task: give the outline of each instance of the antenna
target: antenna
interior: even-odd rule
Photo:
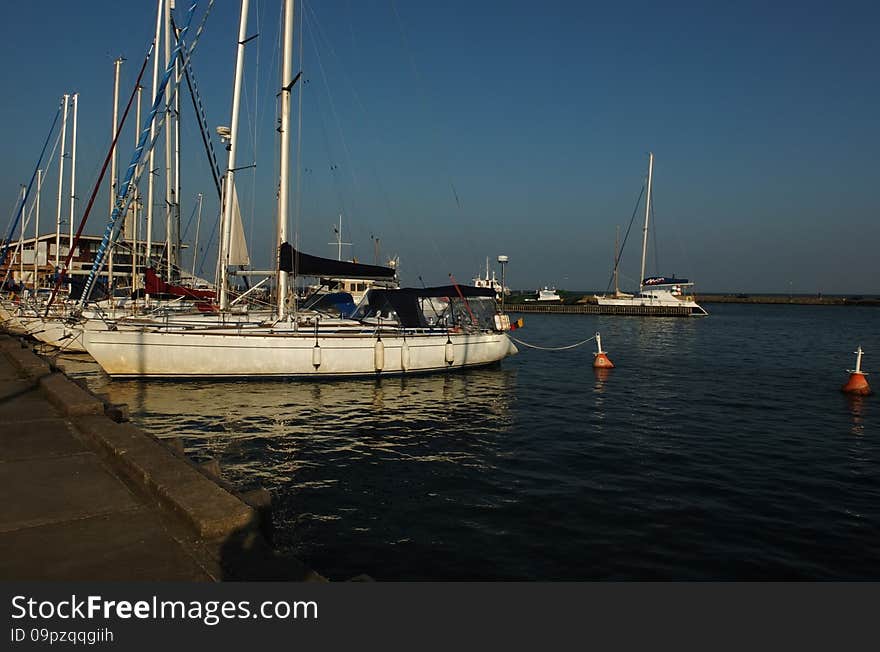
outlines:
[[[341,252],[342,246],[351,246],[351,243],[343,242],[342,239],[342,216],[340,213],[339,218],[339,225],[333,227],[336,235],[336,241],[328,243],[330,245],[337,245],[338,251],[338,256],[337,260],[342,261]]]

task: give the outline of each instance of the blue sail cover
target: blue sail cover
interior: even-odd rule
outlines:
[[[688,279],[677,278],[675,277],[655,276],[653,277],[648,277],[644,279],[642,284],[645,286],[678,285],[684,285],[690,283]]]

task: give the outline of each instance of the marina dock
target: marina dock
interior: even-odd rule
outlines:
[[[259,500],[239,495],[184,457],[182,453],[127,422],[125,406],[108,405],[31,351],[21,339],[0,334],[0,486],[7,507],[0,518],[0,576],[7,580],[132,580],[209,581],[258,579],[323,580],[295,559],[276,554],[265,537]]]

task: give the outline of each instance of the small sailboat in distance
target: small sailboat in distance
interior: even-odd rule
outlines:
[[[653,153],[649,153],[649,162],[643,233],[639,291],[634,294],[620,293],[617,281],[618,276],[619,256],[616,242],[614,271],[615,289],[614,295],[596,295],[595,299],[600,309],[600,314],[613,314],[647,316],[705,316],[709,313],[698,304],[692,295],[685,293],[687,288],[693,287],[694,283],[686,279],[663,276],[645,276],[649,220],[651,205],[653,173]]]

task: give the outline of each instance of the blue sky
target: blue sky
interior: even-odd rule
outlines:
[[[693,278],[701,291],[880,293],[876,262],[880,233],[876,195],[880,141],[877,27],[880,11],[874,3],[640,3],[350,0],[313,1],[296,6],[304,24],[301,217],[295,221],[304,250],[333,256],[332,227],[341,211],[349,255],[373,262],[373,236],[380,239],[382,256],[399,254],[405,283],[465,281],[484,266],[485,256],[510,255],[506,278],[514,288],[605,289],[609,279],[616,225],[625,231],[646,172],[648,150],[655,152],[656,254],[648,271]],[[129,92],[152,34],[155,2],[16,3],[8,7],[1,40],[4,55],[0,203],[9,216],[19,184],[27,183],[62,92],[80,92],[77,188],[79,217],[109,145],[113,57],[125,55],[122,96]],[[240,174],[242,201],[257,265],[268,265],[273,237],[277,152],[274,133],[279,1],[251,0],[251,32],[261,35],[248,47],[241,164],[256,162],[257,169]],[[212,125],[228,124],[239,3],[218,0],[192,62]],[[182,216],[185,224],[199,191],[206,195],[203,232],[213,221],[217,204],[189,104],[184,96]],[[622,286],[638,282],[638,223],[622,257]],[[103,191],[86,230],[97,234],[107,219],[107,197]],[[50,171],[43,202],[54,208],[57,160]],[[135,133],[126,131],[119,160],[130,159]],[[44,208],[43,224],[55,214]]]

